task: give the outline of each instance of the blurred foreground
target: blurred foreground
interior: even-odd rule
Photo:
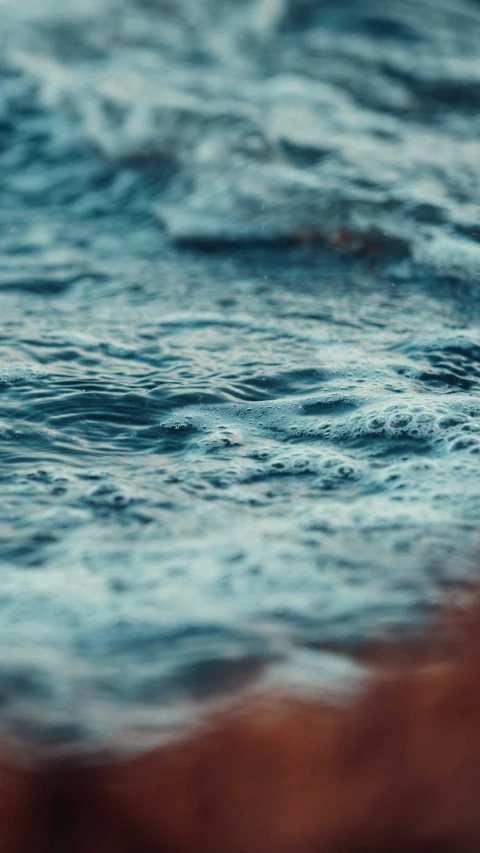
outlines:
[[[462,853],[477,850],[480,842],[480,811],[477,804],[480,779],[480,606],[477,602],[442,619],[428,639],[409,646],[391,648],[383,655],[377,653],[377,672],[369,687],[348,702],[330,705],[267,695],[232,708],[175,741],[133,757],[86,755],[57,760],[4,757],[0,779],[3,793],[0,809],[0,850],[4,853],[71,851],[78,853],[251,853],[367,853],[371,851]],[[126,734],[121,747],[129,745]]]

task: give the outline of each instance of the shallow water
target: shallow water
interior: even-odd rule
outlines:
[[[0,491],[0,702],[4,723],[25,735],[61,739],[103,737],[126,725],[142,726],[188,719],[200,706],[253,684],[287,684],[329,691],[359,675],[343,653],[367,636],[401,631],[423,616],[445,585],[468,577],[480,514],[480,282],[479,203],[480,6],[475,2],[320,3],[309,0],[252,0],[248,3],[147,0],[19,4],[2,0],[0,15],[6,45],[1,58],[0,188]]]

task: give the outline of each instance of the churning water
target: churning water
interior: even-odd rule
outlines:
[[[98,737],[124,726],[171,721],[248,684],[292,684],[326,688],[356,674],[341,652],[368,635],[396,631],[418,618],[444,585],[466,577],[480,519],[480,4],[471,0],[181,0],[32,0],[31,4],[4,0],[0,4],[0,314],[0,698],[2,719],[17,730],[57,738]]]

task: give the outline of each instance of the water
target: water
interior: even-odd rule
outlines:
[[[125,727],[189,720],[199,709],[252,685],[288,685],[303,689],[335,690],[358,676],[347,651],[367,636],[407,630],[437,600],[441,588],[469,576],[480,515],[480,276],[478,146],[480,7],[474,0],[330,3],[311,0],[252,0],[246,3],[144,0],[15,3],[3,0],[0,129],[0,392],[0,702],[3,723],[21,735],[54,739],[101,738]]]

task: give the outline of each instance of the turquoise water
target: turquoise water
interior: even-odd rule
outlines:
[[[144,726],[187,718],[208,704],[252,685],[286,685],[325,691],[357,675],[347,651],[367,636],[405,630],[435,603],[444,584],[460,582],[470,573],[480,514],[480,276],[478,150],[480,7],[475,3],[349,3],[279,2],[221,3],[112,2],[59,4],[43,0],[30,7],[4,2],[0,7],[7,44],[1,60],[0,163],[0,455],[0,701],[4,725],[25,735],[58,740],[101,737],[127,725]]]

